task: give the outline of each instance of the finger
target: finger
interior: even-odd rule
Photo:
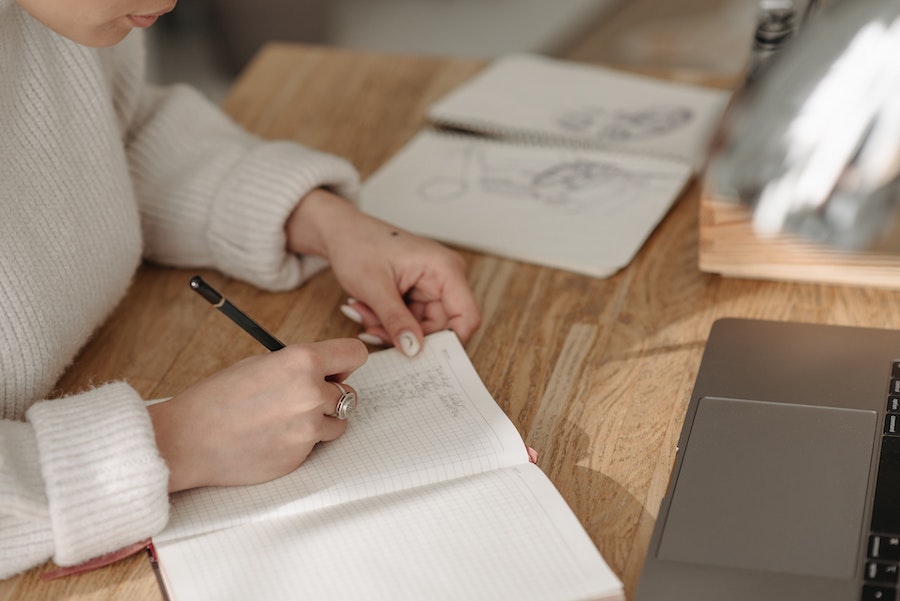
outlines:
[[[358,339],[368,345],[379,347],[390,346],[390,336],[384,328],[379,325],[368,329],[364,332],[357,335]]]
[[[358,336],[364,343],[376,346],[383,346],[389,344],[391,337],[381,324],[373,311],[363,303],[354,299],[349,299],[348,304],[341,307],[341,311],[349,318],[365,327],[364,333]],[[407,303],[407,307],[413,316],[421,325],[424,335],[446,328],[447,318],[440,304],[418,301],[411,301]]]
[[[446,317],[446,322],[442,323],[439,315],[435,312],[429,313],[429,319],[423,320],[423,329],[427,332],[435,331],[448,328],[453,330],[462,341],[466,342],[481,324],[481,314],[467,281],[464,271],[452,268],[442,269],[437,277],[442,283],[438,296],[431,292],[414,288],[407,293],[407,299],[412,302],[421,302],[429,304],[429,311],[434,311],[439,304]]]
[[[429,303],[425,302],[409,301],[407,305],[414,318],[421,323],[423,323],[428,319],[427,315]]]
[[[340,311],[348,318],[364,327],[364,331],[357,336],[361,341],[368,345],[375,346],[385,346],[389,344],[390,336],[381,325],[377,315],[364,303],[350,297],[345,305],[340,306]]]
[[[386,339],[390,341],[402,352],[408,356],[414,356],[421,350],[423,337],[421,326],[409,310],[396,289],[382,289],[364,301],[373,309],[384,330],[388,335]]]
[[[366,362],[368,356],[368,352],[365,346],[358,340],[354,338],[340,338],[327,340],[301,345],[292,345],[278,351],[272,355],[294,352],[298,353],[299,361],[310,361],[308,353],[312,351],[316,368],[321,370],[322,377],[329,376],[344,378]]]
[[[423,330],[426,334],[446,329],[448,328],[449,319],[444,308],[443,303],[436,302],[425,304],[422,308],[422,313],[419,320],[422,325]]]
[[[340,437],[346,430],[348,426],[348,421],[329,416],[325,416],[322,421],[321,428],[319,435],[320,441],[325,442],[332,441]]]
[[[347,303],[341,306],[340,310],[346,317],[359,324],[365,327],[377,325],[380,323],[378,318],[374,311],[365,304],[355,299],[349,298]]]
[[[464,343],[471,337],[481,324],[481,314],[473,295],[464,278],[459,282],[455,285],[445,286],[443,298],[443,309],[447,316],[447,327],[455,332],[460,339]]]

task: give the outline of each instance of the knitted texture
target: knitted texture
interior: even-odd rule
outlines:
[[[211,267],[272,290],[296,286],[325,265],[321,259],[297,257],[285,252],[284,222],[301,198],[314,187],[327,186],[352,197],[358,184],[356,172],[346,161],[288,142],[265,142],[242,131],[200,95],[184,87],[161,91],[143,85],[143,39],[138,31],[110,49],[85,49],[40,25],[11,0],[0,0],[0,389],[0,579],[53,558],[61,565],[73,565],[151,536],[163,527],[168,516],[167,469],[158,452],[143,400],[125,383],[106,384],[65,398],[51,400],[55,383],[80,349],[123,296],[142,257],[179,266]]]
[[[27,416],[34,428],[55,547],[55,560],[62,565],[69,565],[106,553],[157,533],[164,527],[168,516],[168,472],[156,450],[153,429],[142,399],[125,383],[106,385],[86,393],[52,401],[43,401],[32,406]]]

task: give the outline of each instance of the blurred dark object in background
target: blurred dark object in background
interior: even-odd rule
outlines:
[[[329,39],[329,0],[206,0],[209,8],[209,15],[227,67],[235,74],[241,70],[260,47],[268,40],[314,43],[323,43]]]

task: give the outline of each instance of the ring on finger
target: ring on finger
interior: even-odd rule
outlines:
[[[356,394],[351,390],[346,389],[338,382],[331,381],[332,384],[337,387],[341,394],[340,398],[338,399],[334,413],[331,416],[344,420],[355,410],[357,402]]]

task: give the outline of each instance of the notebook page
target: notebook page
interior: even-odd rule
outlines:
[[[361,210],[418,234],[499,256],[604,278],[628,264],[671,206],[690,177],[690,168],[681,163],[663,159],[560,147],[527,146],[426,130],[418,134],[363,184],[360,197]]]
[[[698,167],[705,153],[706,144],[725,107],[728,97],[726,92],[625,73],[593,65],[528,54],[511,54],[496,59],[483,70],[431,106],[427,116],[434,122],[490,135],[579,144],[631,153],[676,158]]]
[[[347,380],[359,391],[360,401],[344,435],[335,441],[318,445],[300,468],[277,480],[253,486],[196,489],[173,495],[168,527],[153,540],[158,542],[313,509],[365,497],[528,461],[526,448],[517,430],[485,389],[457,337],[450,331],[428,335],[421,353],[411,360],[394,349],[372,353],[365,364]]]
[[[161,564],[175,601],[266,599],[276,601],[299,598],[339,600],[378,599],[397,601],[457,599],[495,601],[623,599],[622,586],[555,488],[536,465],[526,464],[463,479],[368,499],[251,526],[240,527],[157,547]]]

